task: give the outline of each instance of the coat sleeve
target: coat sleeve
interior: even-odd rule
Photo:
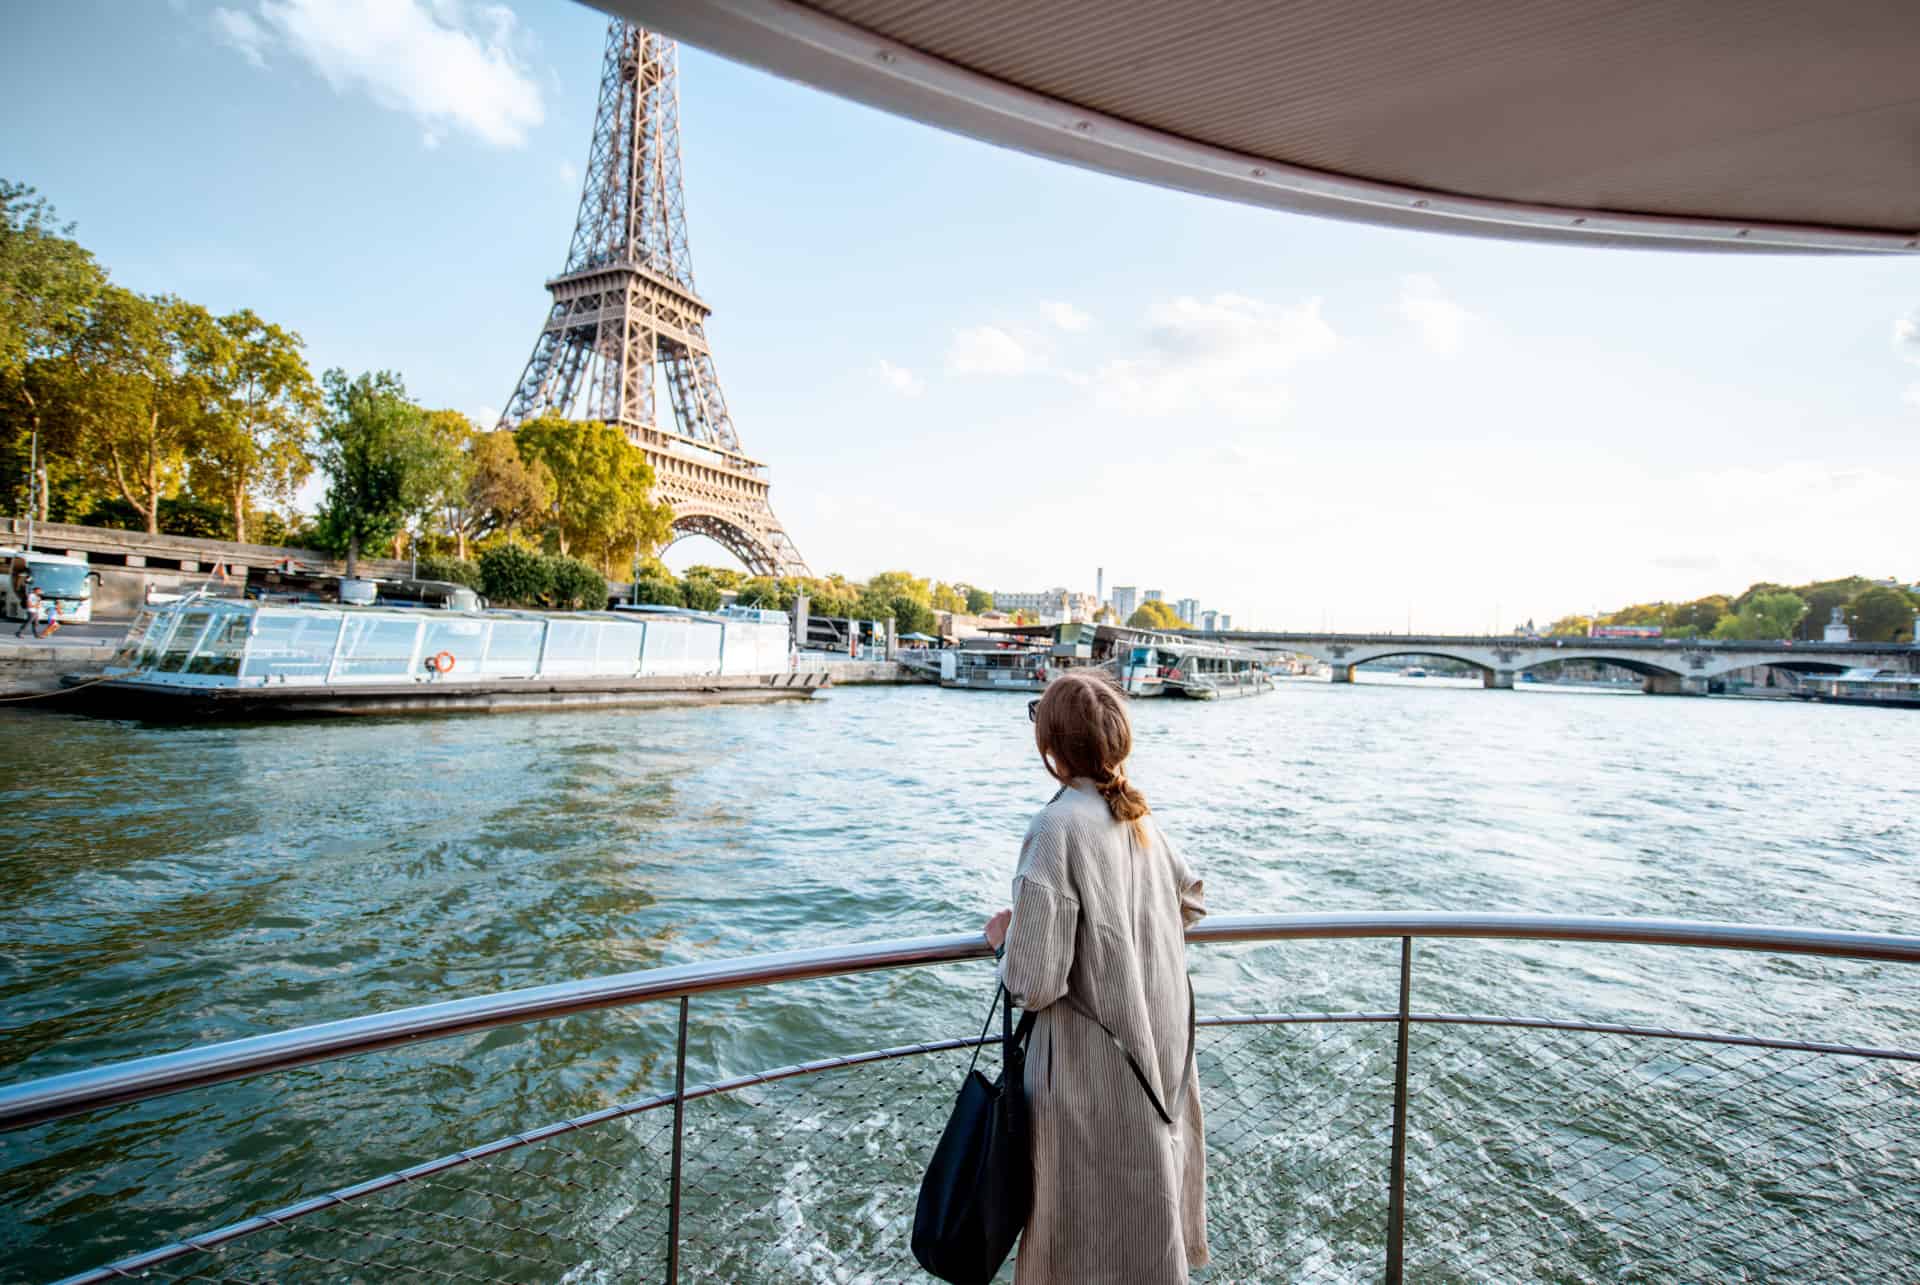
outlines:
[[[1204,882],[1187,862],[1181,853],[1162,831],[1161,838],[1169,855],[1175,875],[1183,925],[1190,928],[1207,915]]]
[[[1012,912],[999,974],[1017,1006],[1029,1010],[1044,1009],[1065,994],[1074,957],[1080,912],[1079,901],[1059,886],[1064,883],[1066,835],[1053,828],[1037,823],[1026,838],[1013,886]]]

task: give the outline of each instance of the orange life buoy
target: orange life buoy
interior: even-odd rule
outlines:
[[[433,666],[437,673],[445,674],[451,672],[455,667],[456,659],[451,652],[442,650],[433,657]]]

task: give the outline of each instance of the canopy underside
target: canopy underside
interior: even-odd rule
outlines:
[[[686,41],[860,101],[995,143],[1145,181],[1257,204],[1367,222],[1514,238],[1694,248],[1911,251],[1920,248],[1920,4],[1905,0],[1742,0],[1441,0],[1427,4],[1363,4],[1334,0],[598,0],[606,8]]]

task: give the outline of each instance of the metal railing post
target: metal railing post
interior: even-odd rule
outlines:
[[[665,1278],[667,1285],[677,1285],[679,1270],[682,1185],[683,1130],[685,1094],[686,1046],[688,1025],[689,997],[682,996],[679,1004],[673,1108],[667,1264]]]
[[[1396,1059],[1386,1265],[1385,1278],[1388,1285],[1402,1285],[1404,1270],[1405,1188],[1407,1113],[1410,1018],[1410,990],[1413,944],[1413,937],[1402,937]]]

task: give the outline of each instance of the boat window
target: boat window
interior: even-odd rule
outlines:
[[[594,670],[599,674],[632,674],[639,668],[641,646],[644,635],[644,626],[615,623],[607,623],[602,626]]]
[[[566,671],[580,672],[591,669],[595,660],[601,626],[596,622],[556,618],[548,622],[547,646],[541,668],[543,673]]]
[[[163,672],[182,672],[197,641],[212,617],[211,611],[200,610],[185,613],[168,643],[157,668]]]
[[[218,616],[188,668],[187,672],[197,674],[231,676],[238,674],[248,640],[252,618],[251,613],[229,611]]]
[[[109,663],[119,667],[132,667],[141,653],[149,631],[158,615],[150,609],[142,609],[131,624]]]
[[[480,672],[483,652],[485,648],[487,624],[483,620],[456,618],[431,619],[427,625],[421,651],[422,657],[432,657],[444,652],[452,656],[455,662],[453,672],[469,674]]]
[[[323,680],[329,672],[342,624],[339,616],[288,612],[260,611],[241,669],[242,677],[257,678],[272,677]]]
[[[422,622],[417,619],[354,615],[347,618],[339,673],[349,676],[405,676],[411,673],[416,641]]]
[[[158,613],[140,643],[138,652],[133,662],[135,668],[152,669],[157,667],[162,656],[165,644],[179,622],[180,612],[174,611]]]
[[[519,676],[530,676],[537,671],[545,629],[543,621],[529,619],[497,619],[490,623],[485,655],[478,667],[481,673]]]

